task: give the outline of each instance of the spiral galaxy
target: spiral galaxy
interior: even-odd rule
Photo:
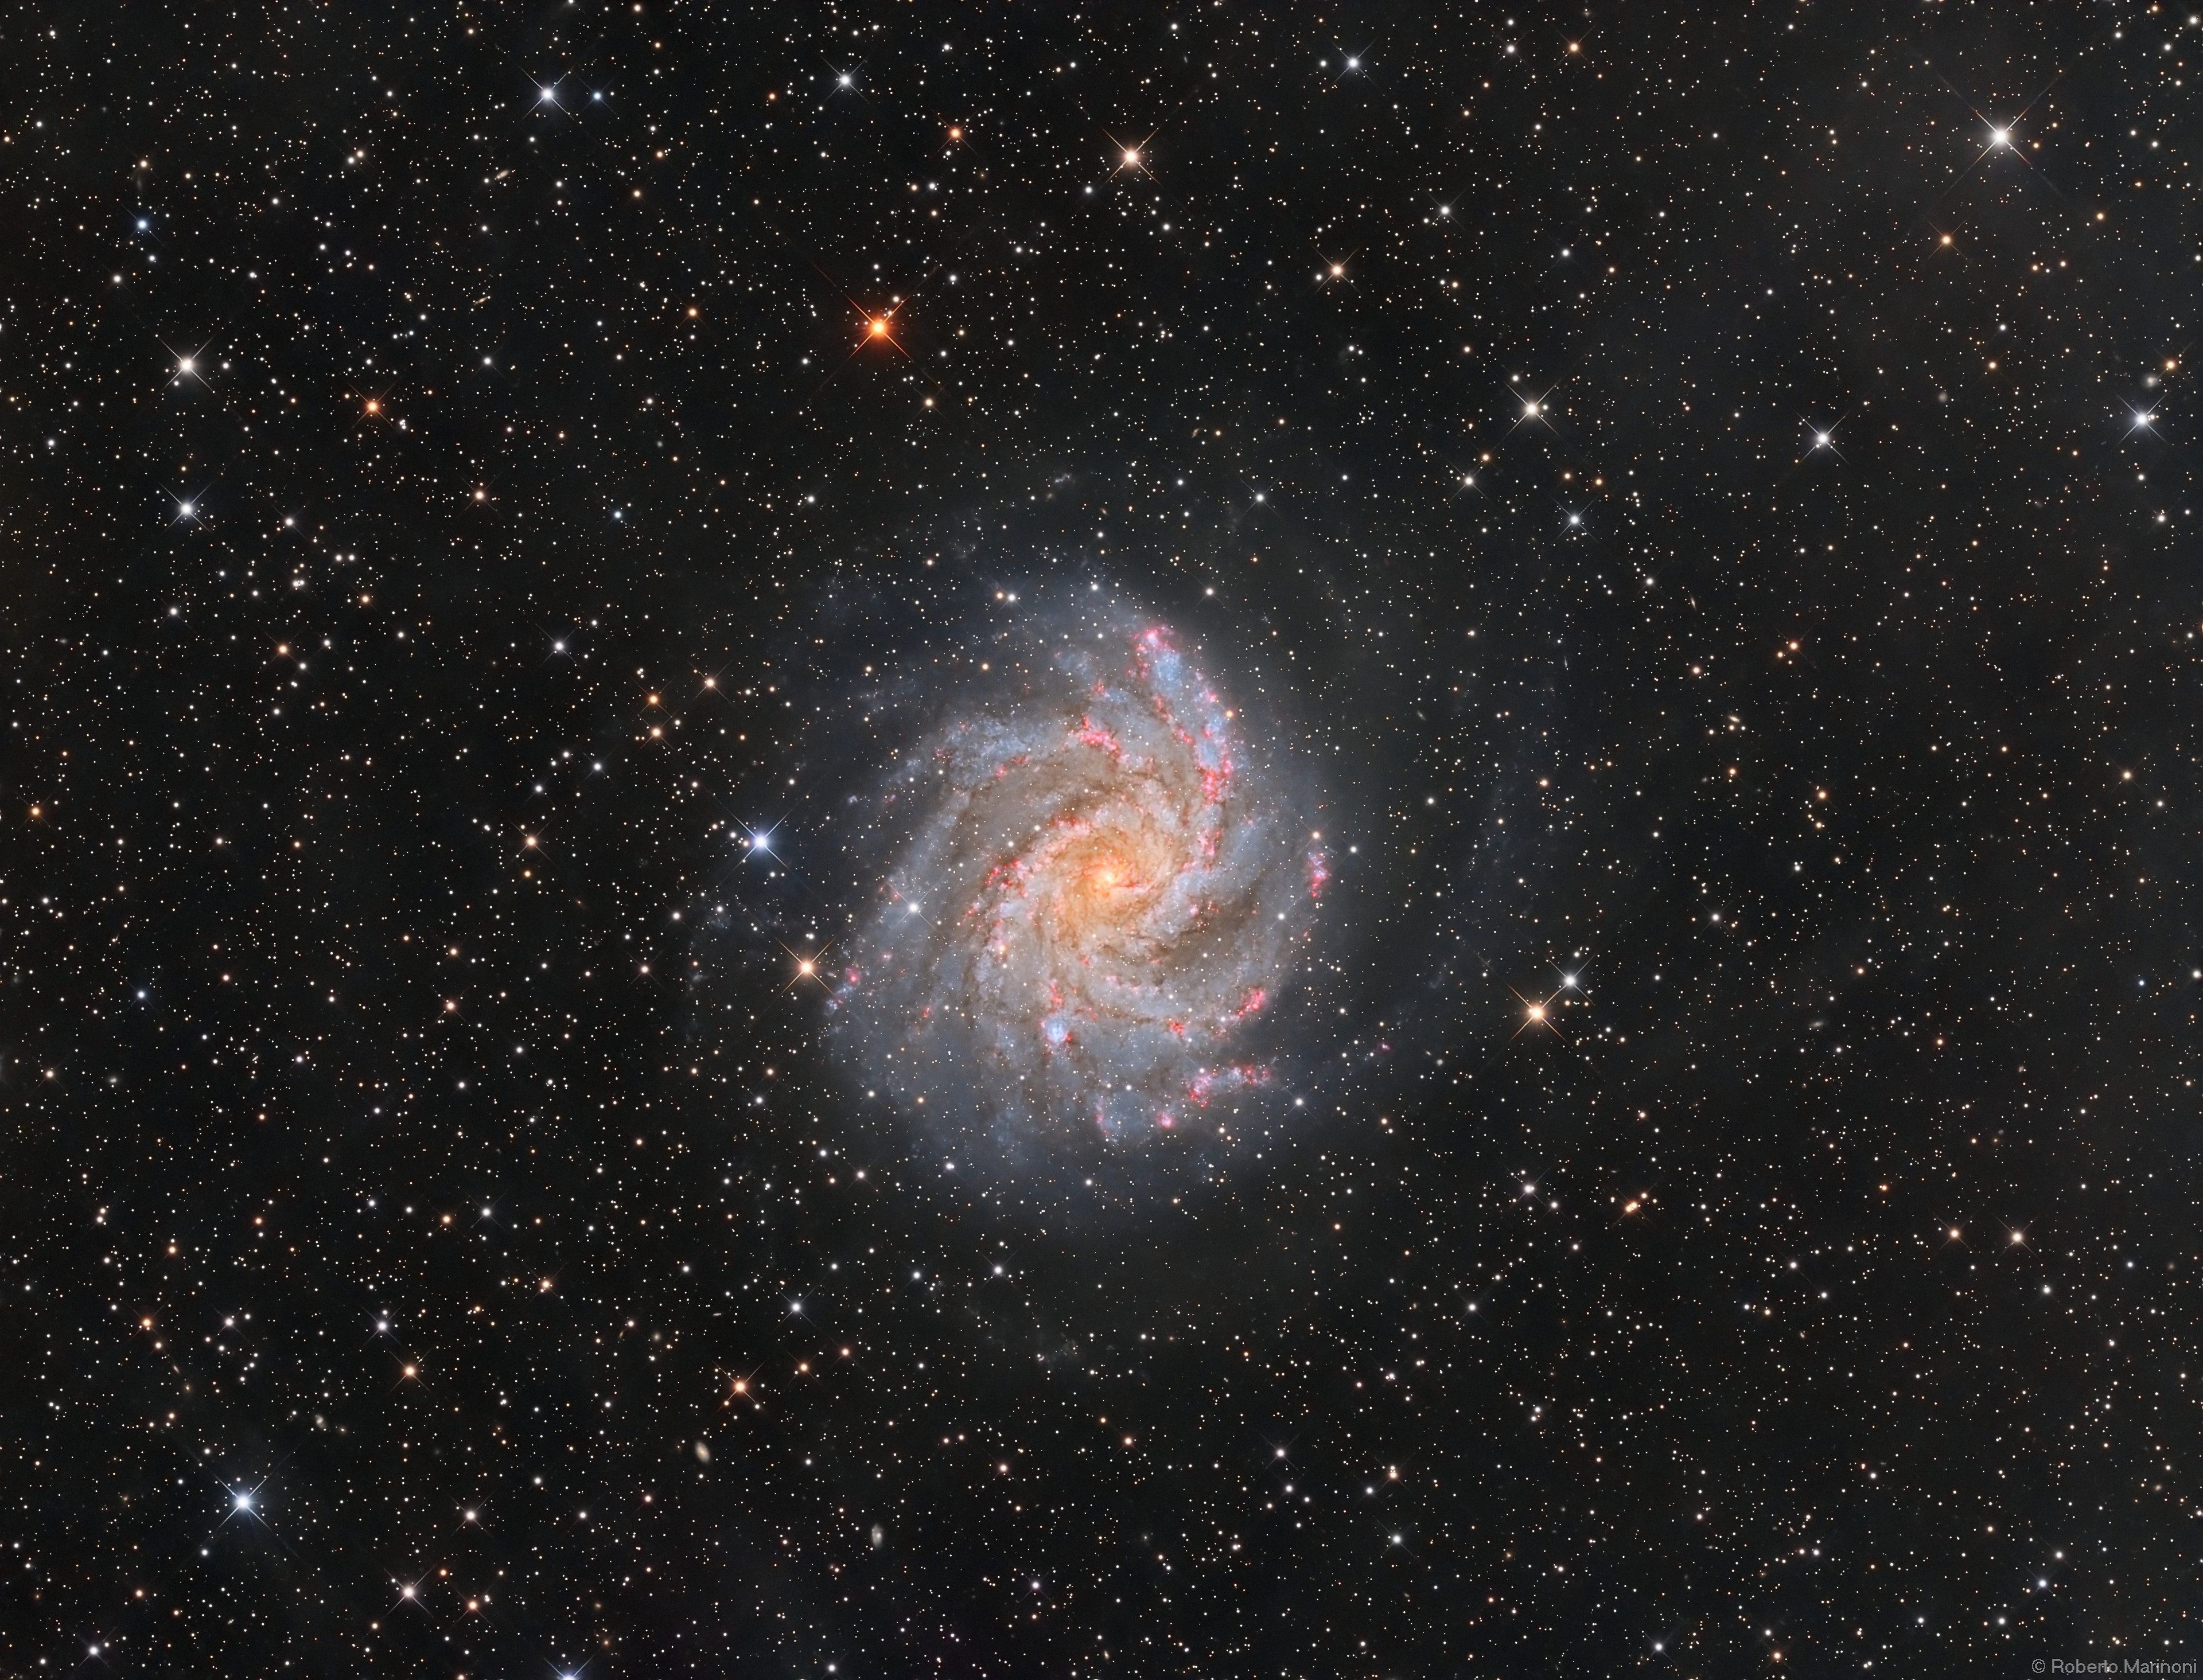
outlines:
[[[898,839],[877,905],[841,970],[829,1036],[877,1093],[940,1123],[1012,1142],[1051,1136],[1129,1142],[1221,1121],[1219,1099],[1272,1082],[1273,1071],[1255,1049],[1261,1019],[1292,981],[1328,872],[1305,789],[1160,624],[1115,622],[1036,652],[1000,690],[951,710],[932,741],[907,757],[881,798],[880,815]]]

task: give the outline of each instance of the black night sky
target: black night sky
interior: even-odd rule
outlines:
[[[1491,9],[558,1],[219,8],[126,0],[0,20],[0,609],[10,669],[0,838],[0,1676],[2023,1675],[2084,1661],[2193,1673],[2199,1596],[2199,19],[2146,3]]]

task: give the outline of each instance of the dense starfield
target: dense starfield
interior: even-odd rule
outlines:
[[[1992,1675],[2198,1658],[2200,748],[2198,16],[2145,3],[1481,9],[633,3],[215,8],[128,1],[0,18],[0,613],[11,666],[0,836],[0,1675]]]

